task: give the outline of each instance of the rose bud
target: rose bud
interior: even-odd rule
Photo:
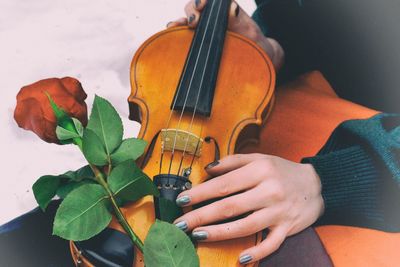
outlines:
[[[17,95],[17,104],[14,113],[14,117],[19,127],[27,130],[31,130],[46,142],[60,144],[60,142],[56,135],[57,119],[50,102],[49,97],[53,100],[55,104],[71,117],[77,118],[85,126],[88,120],[87,115],[87,107],[84,101],[87,96],[78,80],[70,77],[66,77],[61,79],[55,78],[41,80],[35,83],[23,87]]]

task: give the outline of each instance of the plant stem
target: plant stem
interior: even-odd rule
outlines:
[[[142,253],[143,253],[143,243],[130,226],[119,207],[116,201],[112,192],[108,186],[101,171],[95,166],[91,164],[90,165],[95,175],[97,180],[104,188],[107,192],[109,194],[113,209],[116,216],[119,222],[123,228],[130,237],[133,242]]]
[[[129,236],[138,249],[143,253],[143,246],[144,246],[142,241],[136,234],[130,226],[119,207],[115,199],[113,194],[104,178],[104,176],[102,172],[94,165],[89,163],[89,164],[95,175],[97,181],[101,184],[108,194],[109,195],[114,212],[120,224]],[[76,144],[83,153],[82,141],[82,138],[74,138],[74,144]],[[111,171],[111,163],[109,160],[108,172],[110,173]]]
[[[81,151],[82,151],[83,148],[82,147],[83,143],[81,138],[80,137],[78,138],[73,138],[73,143],[78,146]]]

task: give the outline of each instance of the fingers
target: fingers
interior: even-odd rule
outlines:
[[[260,209],[266,204],[259,201],[258,202],[260,193],[255,190],[251,190],[246,192],[229,197],[212,203],[206,206],[199,208],[187,213],[181,217],[177,219],[174,223],[185,222],[185,230],[190,230],[195,228],[201,226],[232,218],[245,213],[256,210]]]
[[[244,13],[240,6],[234,1],[233,1],[230,7],[229,16],[229,21],[233,21],[240,16],[239,15],[239,14],[242,15],[241,13]]]
[[[185,7],[185,12],[187,17],[178,19],[179,20],[172,21],[167,24],[167,28],[179,26],[186,26],[188,25],[193,28],[197,26],[199,18],[200,18],[200,13],[206,4],[207,0],[191,0]]]
[[[169,23],[167,27],[182,26],[187,25],[192,28],[193,28],[197,27],[200,17],[201,12],[207,4],[207,0],[191,0],[191,1],[187,3],[184,9],[187,17],[186,22],[187,23],[184,23],[176,21]],[[229,14],[229,25],[233,25],[237,24],[236,19],[239,18],[239,14],[249,17],[240,7],[237,3],[233,1],[231,5],[230,11]]]
[[[185,7],[185,14],[186,12],[189,27],[195,28],[197,25],[200,18],[200,13],[206,4],[206,0],[191,0]]]
[[[252,169],[252,163],[241,168],[232,171],[221,176],[217,177],[205,182],[198,185],[189,190],[185,191],[178,195],[176,201],[177,205],[182,206],[193,205],[202,202],[206,200],[228,196],[232,194],[255,187],[262,179],[261,175]]]
[[[177,20],[173,21],[172,21],[168,23],[167,23],[166,27],[168,28],[180,26],[186,26],[188,23],[188,21],[186,17],[183,17]]]
[[[254,153],[252,154],[236,154],[225,157],[217,162],[213,162],[206,166],[205,168],[206,172],[212,176],[216,176],[221,175],[223,174],[242,167],[253,161],[260,159],[266,158],[268,156],[261,154]]]
[[[284,227],[276,227],[271,230],[267,236],[268,237],[258,245],[246,250],[242,252],[239,258],[239,262],[242,264],[246,264],[258,261],[266,257],[276,251],[280,246],[283,242],[286,236],[286,232]]]
[[[251,214],[244,218],[235,221],[222,224],[195,228],[192,233],[192,237],[196,240],[207,241],[218,241],[231,239],[243,237],[251,235],[256,233],[270,226],[274,217],[268,209],[264,209],[255,212]]]

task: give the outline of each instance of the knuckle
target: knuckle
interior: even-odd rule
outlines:
[[[275,242],[271,244],[271,249],[272,251],[271,252],[278,250],[281,244],[282,243],[276,242]]]
[[[187,220],[190,228],[192,228],[200,226],[204,224],[204,216],[200,216],[202,215],[198,213],[200,212],[193,212],[193,213]]]
[[[260,164],[264,165],[264,166],[269,173],[273,172],[277,169],[277,165],[276,158],[271,156],[268,156],[261,160],[260,159]]]
[[[237,211],[237,206],[234,202],[225,200],[226,201],[221,201],[220,206],[220,212],[222,219],[227,219],[231,218],[235,216]]]
[[[255,233],[254,232],[252,228],[254,227],[249,227],[249,226],[243,223],[237,222],[235,222],[233,226],[234,229],[236,233],[237,237],[245,236],[246,235],[251,233]]]
[[[274,161],[272,157],[267,157],[269,158],[265,158],[260,162],[262,162],[264,166],[268,167],[268,169],[270,169],[274,168]]]
[[[229,181],[221,180],[218,186],[218,197],[221,197],[226,196],[230,194],[230,184],[227,182]]]
[[[270,159],[265,158],[263,159],[258,159],[253,162],[255,170],[259,173],[259,175],[263,176],[267,174],[267,175],[271,173],[273,168],[272,164]]]
[[[270,190],[269,195],[271,199],[275,200],[276,201],[280,201],[284,199],[285,197],[285,191],[283,185],[279,182],[273,182],[272,184],[271,182],[269,186]]]
[[[259,36],[259,32],[257,28],[255,27],[248,27],[247,32],[248,39],[249,38],[253,40],[256,40]]]

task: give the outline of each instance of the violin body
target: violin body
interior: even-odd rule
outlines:
[[[275,79],[274,69],[270,60],[262,50],[250,40],[236,34],[228,32],[226,38],[210,117],[200,116],[194,118],[193,126],[190,132],[197,133],[203,139],[208,136],[212,137],[218,145],[220,158],[232,153],[247,142],[256,140],[256,129],[261,126],[269,110],[274,91]],[[165,128],[168,115],[171,111],[170,104],[173,98],[181,76],[193,37],[194,32],[186,27],[176,27],[156,34],[143,44],[134,57],[131,68],[131,79],[132,93],[129,98],[131,105],[131,115],[142,124],[138,138],[142,138],[150,144],[159,131]],[[255,235],[249,237],[229,241],[209,243],[197,243],[197,249],[200,259],[201,266],[238,266],[238,256],[240,252],[260,241],[260,235]],[[146,197],[138,203],[134,203],[123,209],[134,231],[144,240],[148,230],[155,219],[152,197]],[[194,185],[203,182],[208,178],[203,166],[215,160],[216,148],[214,142],[203,142],[200,155],[195,158],[191,170],[190,180]],[[160,164],[162,141],[160,137],[156,142],[150,158],[143,170],[149,177],[153,177],[160,173]],[[169,128],[189,129],[192,118],[192,113],[184,114],[180,122],[180,112],[174,112],[171,118]],[[176,174],[180,163],[182,151],[176,151],[175,157],[171,160],[171,153],[165,153],[162,160],[168,163],[172,161],[172,173]],[[189,166],[193,158],[190,154],[183,161],[183,166]],[[161,173],[168,173],[170,164],[163,164]],[[227,220],[230,214],[226,214]]]

